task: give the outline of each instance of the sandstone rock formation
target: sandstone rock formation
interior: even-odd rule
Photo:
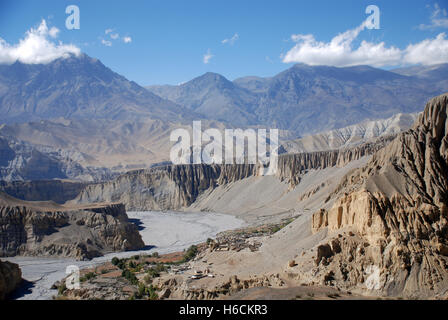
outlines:
[[[392,295],[421,296],[432,296],[446,293],[448,280],[448,93],[431,100],[413,127],[408,131],[401,134],[383,149],[374,154],[366,166],[346,176],[333,196],[339,196],[331,210],[321,210],[315,213],[312,219],[312,229],[315,233],[327,228],[329,233],[326,243],[321,244],[318,248],[315,273],[317,278],[321,277],[324,282],[343,287],[358,287]]]
[[[136,226],[128,221],[124,205],[118,204],[79,206],[64,206],[51,202],[29,202],[16,199],[0,192],[0,256],[26,255],[31,256],[53,256],[70,257],[78,259],[89,259],[102,255],[107,252],[133,250],[144,248],[144,244]]]
[[[3,300],[10,294],[18,287],[22,280],[22,276],[21,271],[18,265],[13,263],[0,261],[0,300]]]

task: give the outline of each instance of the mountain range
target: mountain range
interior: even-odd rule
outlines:
[[[177,86],[152,86],[146,87],[152,92],[200,114],[205,118],[223,121],[242,126],[261,125],[291,131],[298,135],[314,133],[345,127],[367,120],[384,119],[399,113],[412,113],[421,111],[421,106],[431,97],[447,90],[447,83],[440,80],[447,78],[446,74],[447,65],[439,65],[430,69],[411,68],[388,71],[366,66],[360,66],[341,68],[325,66],[310,66],[303,64],[298,64],[271,78],[253,77],[245,77],[237,79],[232,82],[219,74],[207,73],[188,82]]]
[[[25,64],[18,62],[11,65],[0,65],[0,112],[2,116],[0,123],[21,123],[60,118],[77,120],[90,119],[133,120],[148,119],[175,122],[189,123],[193,120],[208,119],[224,122],[228,126],[264,126],[291,131],[297,136],[316,133],[349,126],[367,120],[384,119],[399,113],[411,113],[421,111],[421,106],[431,97],[448,90],[447,64],[425,67],[412,67],[388,71],[367,66],[360,66],[341,68],[326,66],[312,66],[298,64],[270,78],[245,77],[230,81],[221,75],[210,72],[177,86],[149,86],[148,90],[112,71],[97,59],[82,54],[59,59],[47,64]]]

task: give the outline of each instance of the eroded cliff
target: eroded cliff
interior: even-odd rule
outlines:
[[[72,203],[118,202],[124,203],[129,210],[178,210],[192,205],[204,191],[254,176],[260,175],[260,166],[251,164],[223,165],[171,165],[126,173],[111,181],[86,186]],[[352,148],[340,150],[287,155],[280,155],[278,159],[278,169],[275,174],[277,178],[290,184],[292,188],[299,184],[302,176],[307,172],[314,169],[318,170],[334,166],[343,166],[352,161],[370,155],[387,144],[389,140],[385,138],[377,141]]]
[[[335,193],[339,198],[330,210],[321,210],[315,213],[312,220],[312,229],[315,233],[327,228],[329,232],[328,242],[318,246],[315,273],[318,279],[343,287],[351,287],[366,288],[393,295],[420,296],[445,295],[448,282],[448,118],[448,94],[431,99],[427,105],[423,114],[410,130],[399,135],[396,139],[383,149],[374,154],[367,165],[346,176]]]
[[[144,245],[136,226],[128,221],[124,205],[120,204],[80,206],[74,207],[63,206],[50,202],[30,202],[18,200],[0,192],[0,256],[13,256],[17,255],[36,256],[53,256],[70,257],[78,259],[89,259],[102,255],[107,252],[142,249]]]

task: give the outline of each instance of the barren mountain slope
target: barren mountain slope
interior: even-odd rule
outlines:
[[[2,114],[1,123],[7,123],[35,121],[63,117],[67,119],[130,119],[135,120],[144,117],[153,119],[178,120],[190,119],[192,112],[186,112],[183,108],[152,93],[106,67],[97,59],[92,58],[84,54],[78,56],[72,55],[66,58],[59,58],[47,64],[26,64],[19,62],[9,65],[0,65],[0,113]]]
[[[344,287],[364,287],[369,285],[368,278],[375,290],[389,294],[398,294],[418,296],[432,296],[438,294],[445,294],[448,282],[448,119],[448,95],[444,94],[431,100],[412,129],[399,135],[394,141],[385,148],[376,153],[365,167],[345,177],[335,193],[339,198],[330,210],[322,210],[314,214],[312,224],[313,233],[320,232],[324,229],[328,229],[329,235],[324,245],[318,247],[316,260],[318,277],[327,278],[327,282]],[[371,278],[365,276],[365,270],[370,270]],[[352,232],[353,236],[347,236],[346,231]]]
[[[435,69],[424,78],[404,75],[367,66],[337,67],[297,64],[271,78],[246,77],[230,82],[221,75],[208,73],[178,86],[153,86],[147,88],[154,93],[197,112],[207,119],[225,120],[235,125],[261,125],[291,131],[297,135],[312,134],[345,127],[365,121],[390,117],[399,113],[421,112],[421,107],[429,98],[447,91],[446,84],[441,80],[447,78],[442,65]]]
[[[174,143],[170,142],[170,133],[176,129],[183,128],[191,131],[192,122],[185,124],[174,122],[148,119],[128,120],[76,120],[54,119],[36,122],[20,123],[0,126],[0,135],[24,141],[41,150],[56,150],[85,167],[105,167],[120,172],[143,168],[147,168],[152,164],[169,160],[171,147]],[[202,122],[203,130],[211,126],[222,131],[225,127],[223,123],[208,120]]]
[[[373,141],[380,137],[393,136],[401,132],[410,128],[418,117],[418,113],[406,114],[399,113],[390,118],[370,121],[364,121],[358,124],[342,128],[303,137],[298,139],[287,141],[281,144],[287,152],[291,153],[308,152],[330,150],[349,147],[361,144],[369,141]]]

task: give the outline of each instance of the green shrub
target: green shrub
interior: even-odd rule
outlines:
[[[276,226],[272,228],[271,231],[273,233],[275,233],[281,230],[281,227],[277,226]]]
[[[145,275],[144,279],[145,283],[149,284],[152,283],[152,278],[153,278],[150,274],[146,274],[148,275]]]
[[[125,260],[124,259],[120,259],[116,257],[114,257],[113,259],[112,257],[111,263],[116,266],[120,269],[122,269],[123,270],[126,266]]]
[[[164,264],[160,263],[159,263],[155,266],[155,270],[158,272],[163,272],[167,270],[166,266]]]
[[[126,278],[131,284],[136,285],[137,285],[139,281],[138,280],[133,272],[129,270],[126,269],[122,271],[122,277]]]
[[[65,281],[63,284],[58,287],[58,294],[61,295],[65,292],[67,288],[66,287]]]
[[[141,283],[139,283],[137,293],[134,294],[134,298],[140,299],[146,296],[147,296],[149,300],[156,300],[158,299],[158,295],[156,292],[155,288],[151,285],[148,287]]]
[[[161,274],[154,269],[152,268],[147,270],[147,274],[152,278],[156,278],[160,276],[160,275]]]
[[[94,272],[91,272],[87,273],[82,277],[80,279],[81,282],[84,282],[91,279],[95,278],[97,276]]]
[[[158,295],[155,290],[155,288],[151,285],[147,288],[146,289],[146,295],[148,296],[149,300],[156,300],[158,299]]]
[[[186,262],[192,260],[197,255],[198,251],[198,249],[196,245],[191,245],[193,246],[190,246],[184,255],[184,261]]]
[[[146,291],[146,289],[147,289],[143,283],[139,283],[138,286],[138,290],[136,294],[135,293],[136,298],[140,299],[145,295]]]

